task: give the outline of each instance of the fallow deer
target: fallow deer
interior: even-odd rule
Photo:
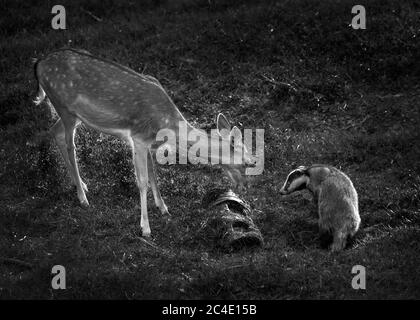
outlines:
[[[147,211],[147,188],[150,181],[156,205],[163,214],[168,214],[168,210],[161,196],[156,179],[151,148],[159,131],[164,128],[178,132],[179,123],[185,122],[188,132],[196,131],[197,135],[208,140],[208,145],[220,138],[231,143],[230,126],[225,116],[219,114],[217,118],[218,131],[221,137],[215,137],[193,127],[182,115],[157,79],[150,76],[138,73],[129,68],[108,60],[96,57],[84,50],[62,49],[53,52],[35,63],[35,74],[38,81],[39,91],[35,103],[40,104],[45,98],[53,106],[60,118],[51,129],[77,191],[78,198],[82,206],[89,206],[86,195],[87,187],[80,177],[76,156],[74,141],[75,129],[81,122],[101,132],[121,138],[131,146],[137,183],[140,192],[141,214],[141,227],[143,236],[150,236],[150,229]],[[226,167],[230,177],[239,182],[237,166],[233,162],[233,157],[239,154],[245,166],[254,166],[255,162],[244,148],[233,148],[231,161]],[[211,154],[212,157],[220,158],[220,154]],[[227,129],[229,133],[222,134],[223,129]]]

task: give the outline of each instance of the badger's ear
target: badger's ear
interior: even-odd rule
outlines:
[[[313,167],[311,170],[311,175],[315,175],[319,178],[317,179],[324,179],[328,176],[330,175],[331,171],[328,167],[324,166],[319,166],[317,167]]]
[[[306,175],[308,175],[308,167],[304,166],[300,166],[299,165],[298,170]]]

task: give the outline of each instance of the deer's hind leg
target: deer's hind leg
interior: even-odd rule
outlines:
[[[62,110],[59,110],[62,112],[58,112],[61,118],[62,119],[58,120],[51,130],[54,135],[59,148],[71,177],[73,183],[76,185],[78,198],[82,206],[85,207],[89,206],[89,203],[86,197],[85,190],[87,190],[86,184],[81,180],[78,168],[76,157],[75,147],[74,142],[74,137],[75,131],[77,124],[81,122],[75,116],[68,113]]]

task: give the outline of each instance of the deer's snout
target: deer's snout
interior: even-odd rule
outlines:
[[[245,163],[246,167],[248,167],[252,168],[256,167],[257,163],[257,160],[255,159],[251,159],[249,160]]]

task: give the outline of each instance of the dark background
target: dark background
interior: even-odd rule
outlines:
[[[0,235],[0,298],[91,298],[154,299],[229,298],[233,299],[420,298],[419,258],[420,214],[419,116],[420,6],[416,1],[237,1],[61,1],[67,11],[67,31],[53,30],[51,25],[53,1],[0,1]],[[36,89],[32,60],[64,46],[80,48],[156,77],[190,121],[200,127],[214,128],[217,113],[223,111],[232,122],[244,128],[265,128],[265,169],[262,175],[250,179],[250,187],[239,195],[252,205],[254,222],[260,227],[265,239],[264,248],[227,253],[215,247],[201,227],[209,215],[201,206],[201,199],[210,188],[223,186],[227,183],[219,167],[161,166],[158,170],[160,189],[172,215],[170,223],[161,216],[149,192],[149,215],[155,247],[140,240],[139,192],[135,184],[130,151],[121,141],[80,126],[76,141],[81,174],[89,189],[90,209],[81,208],[54,141],[45,133],[54,121],[46,104],[33,106]],[[359,194],[362,229],[352,248],[334,255],[319,247],[314,207],[306,193],[281,198],[278,192],[288,172],[295,166],[326,162],[339,168],[351,177]],[[51,267],[56,264],[66,266],[67,290],[51,290]],[[353,30],[351,8],[357,4],[365,5],[367,15],[367,30]],[[354,265],[364,265],[367,271],[367,290],[353,290],[351,269]]]

